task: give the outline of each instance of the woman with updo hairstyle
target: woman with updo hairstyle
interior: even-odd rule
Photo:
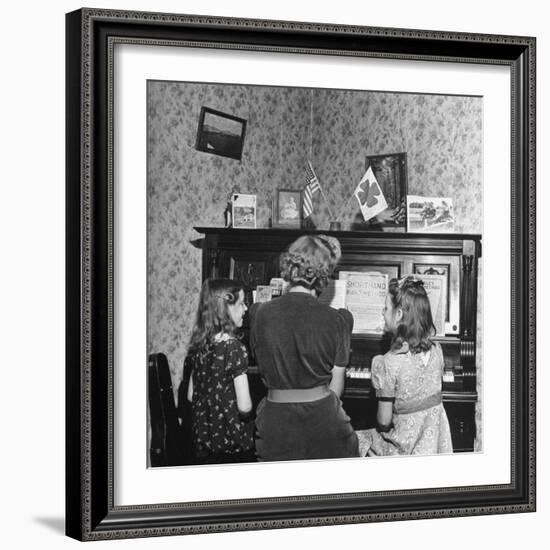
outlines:
[[[340,397],[344,387],[345,371],[349,358],[353,318],[347,310],[336,310],[318,301],[317,296],[327,284],[341,256],[340,244],[335,238],[323,235],[305,235],[294,241],[280,257],[281,276],[287,283],[287,289],[283,296],[264,303],[254,304],[250,310],[250,346],[268,393],[258,406],[256,416],[256,451],[260,460],[286,460],[358,457],[358,441],[349,419],[343,409]]]

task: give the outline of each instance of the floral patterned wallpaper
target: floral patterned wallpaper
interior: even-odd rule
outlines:
[[[357,212],[356,203],[346,200],[364,173],[366,155],[407,152],[408,194],[450,197],[454,202],[457,232],[480,232],[482,209],[482,105],[481,98],[394,93],[334,91],[317,90],[314,99],[313,163],[320,181],[324,185],[331,209],[337,218],[350,223]],[[321,228],[328,214],[321,203]]]
[[[164,352],[169,360],[175,387],[179,384],[183,362],[194,320],[201,278],[201,250],[192,244],[199,236],[192,226],[223,226],[223,213],[232,188],[257,195],[257,227],[268,227],[274,193],[277,188],[304,188],[306,159],[311,160],[332,211],[346,229],[360,211],[352,193],[364,173],[366,155],[407,152],[409,194],[450,197],[454,200],[456,232],[478,233],[482,232],[482,98],[400,93],[149,81],[147,91],[148,163],[148,352]],[[248,120],[241,161],[197,151],[195,145],[200,110],[203,105]],[[319,229],[327,228],[331,217],[321,194],[314,196],[314,222]]]

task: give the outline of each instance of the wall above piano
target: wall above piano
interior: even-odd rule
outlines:
[[[148,296],[149,309],[148,352],[166,352],[174,378],[178,382],[194,318],[201,278],[201,253],[190,242],[198,237],[192,226],[223,226],[223,212],[232,186],[257,195],[258,227],[267,227],[271,201],[277,188],[301,188],[305,183],[305,161],[310,158],[334,212],[347,211],[342,217],[344,229],[358,212],[357,203],[348,200],[364,171],[366,155],[407,151],[409,194],[453,197],[456,218],[455,231],[465,233],[480,233],[482,229],[481,179],[482,175],[482,98],[431,95],[230,85],[153,81],[148,83],[147,104],[148,130]],[[248,120],[241,161],[197,151],[195,145],[200,110],[203,105]],[[316,224],[320,229],[328,228],[329,214],[317,193],[315,208]]]
[[[481,232],[482,132],[482,98],[379,92],[166,82],[148,83],[148,157],[149,195],[158,200],[174,203],[195,221],[223,226],[222,212],[233,185],[242,192],[256,194],[258,201],[258,227],[267,227],[270,214],[270,201],[275,195],[275,188],[302,188],[305,183],[306,158],[310,159],[325,191],[332,210],[338,213],[345,229],[359,211],[356,202],[347,202],[365,170],[365,156],[407,151],[409,194],[450,197],[454,200],[457,233],[477,233]],[[245,119],[247,124],[241,161],[197,151],[195,146],[199,117],[202,105]],[[329,214],[320,196],[315,195],[314,220],[319,229],[328,228]]]

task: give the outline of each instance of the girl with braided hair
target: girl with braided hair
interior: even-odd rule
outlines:
[[[378,399],[377,428],[358,432],[361,456],[370,455],[397,455],[453,453],[449,424],[441,397],[444,360],[440,345],[430,340],[435,331],[428,297],[421,280],[409,276],[399,280],[395,279],[390,280],[384,311],[385,329],[392,337],[390,349],[386,354],[374,357],[372,365],[372,383]]]
[[[349,360],[351,333],[353,318],[347,310],[337,310],[318,302],[317,296],[326,285],[341,256],[340,245],[335,238],[322,235],[304,235],[293,242],[280,258],[280,274],[288,284],[288,291],[282,296],[269,302],[254,304],[250,310],[250,346],[268,393],[257,408],[256,419],[257,434],[256,451],[260,460],[322,459],[359,456],[357,438],[340,400],[345,380],[345,368]]]

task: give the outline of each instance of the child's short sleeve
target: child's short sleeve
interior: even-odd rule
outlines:
[[[443,351],[438,341],[434,346],[437,360],[438,364],[439,371],[441,372],[441,375],[443,375],[444,367],[444,356]]]
[[[238,340],[233,339],[229,341],[226,359],[226,367],[230,372],[233,378],[247,372],[248,368],[248,354],[244,345]]]
[[[384,356],[378,355],[373,358],[371,373],[371,377],[372,385],[376,391],[376,396],[379,398],[394,398],[396,393],[396,374],[395,369],[392,369]]]

